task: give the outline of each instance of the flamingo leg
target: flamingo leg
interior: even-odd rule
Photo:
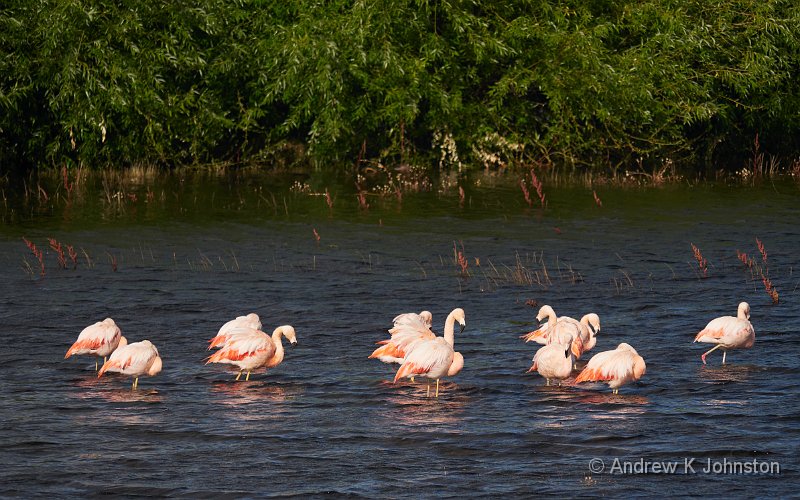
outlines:
[[[427,388],[426,397],[429,397],[430,395],[430,384],[428,381]]]
[[[249,381],[249,378],[251,371],[248,370],[245,381]]]
[[[235,379],[235,381],[239,381],[242,373],[242,371],[240,371],[237,375]]]
[[[138,377],[136,377],[132,385],[132,390],[136,390],[138,387]]]
[[[706,364],[706,356],[715,350],[723,346],[720,345],[722,344],[717,344],[717,345],[708,351],[704,353],[701,357],[703,364]]]
[[[96,358],[96,372],[99,371],[98,362],[98,358]]]
[[[723,355],[722,364],[725,365],[725,363],[727,351],[723,350]]]
[[[435,397],[438,398],[439,392],[439,379],[437,379],[436,382],[436,390]]]
[[[614,389],[612,393],[616,395],[618,394],[619,389]]]
[[[414,380],[414,376],[412,376],[411,375],[410,380],[413,384],[415,382]]]
[[[550,386],[550,379],[548,378],[546,378],[546,386]]]

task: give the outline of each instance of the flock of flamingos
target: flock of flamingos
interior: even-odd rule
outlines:
[[[447,316],[441,338],[432,329],[432,314],[427,311],[401,314],[394,318],[389,338],[378,342],[380,346],[368,357],[400,365],[393,380],[420,377],[428,379],[427,395],[430,396],[430,381],[436,380],[435,397],[439,395],[439,379],[459,374],[464,365],[463,355],[454,350],[455,323],[459,323],[461,332],[466,326],[464,309],[456,308]],[[551,306],[545,305],[538,312],[537,321],[547,320],[538,329],[523,336],[526,342],[533,341],[544,345],[536,352],[529,372],[538,372],[550,386],[551,380],[563,381],[571,376],[577,360],[586,352],[594,348],[600,327],[599,315],[592,313],[584,315],[580,321],[564,316],[558,317]],[[276,327],[271,336],[261,331],[262,324],[257,314],[251,313],[225,323],[214,338],[210,340],[208,350],[217,349],[205,362],[235,365],[238,369],[237,382],[244,371],[248,381],[252,371],[262,368],[268,369],[279,365],[284,359],[283,337],[293,345],[297,343],[294,327],[287,325]],[[99,377],[108,372],[116,372],[134,377],[132,389],[137,389],[139,376],[155,376],[162,370],[162,361],[156,348],[148,339],[129,344],[112,318],[108,318],[83,329],[75,343],[66,351],[65,359],[75,355],[88,355],[105,358],[102,367],[95,366]],[[646,372],[645,361],[630,344],[622,343],[615,349],[595,354],[577,376],[574,382],[606,382],[616,395],[621,386],[640,379]],[[755,340],[754,328],[750,322],[750,306],[745,302],[740,302],[737,316],[723,316],[712,320],[696,336],[694,341],[716,345],[700,356],[705,365],[707,355],[717,349],[723,349],[723,365],[728,349],[751,348]]]

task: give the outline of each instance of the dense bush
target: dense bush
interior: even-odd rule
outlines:
[[[440,154],[437,149],[452,138],[461,160],[476,165],[489,161],[540,162],[562,168],[588,167],[612,169],[638,161],[656,168],[666,160],[707,166],[740,167],[758,133],[763,148],[774,154],[795,155],[800,145],[800,82],[798,76],[800,9],[794,1],[727,0],[579,1],[357,1],[177,0],[6,0],[0,10],[0,154],[1,165],[80,164],[95,166],[155,162],[166,165],[266,158],[286,145],[304,144],[311,159],[352,162],[360,154],[392,163]]]

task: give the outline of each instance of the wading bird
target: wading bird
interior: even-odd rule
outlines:
[[[284,350],[281,338],[286,337],[294,347],[297,343],[294,327],[288,325],[276,327],[271,337],[262,331],[250,328],[248,332],[241,332],[232,337],[217,351],[209,357],[206,363],[215,363],[230,364],[240,368],[235,380],[239,380],[243,371],[247,371],[246,380],[247,382],[252,371],[262,367],[266,369],[276,367],[284,360]]]
[[[119,328],[111,318],[106,318],[104,321],[98,322],[83,329],[75,342],[68,350],[65,355],[65,360],[73,355],[90,355],[98,358],[103,357],[105,363],[106,357],[119,348],[127,345],[127,340],[122,336]],[[96,372],[98,369],[98,363],[96,359]]]
[[[132,387],[132,391],[138,388],[138,378],[143,375],[154,376],[161,372],[162,366],[162,361],[156,348],[148,339],[142,341],[129,344],[114,351],[98,372],[98,378],[102,377],[105,372],[116,372],[125,375],[130,375],[134,377]]]
[[[527,373],[537,372],[546,379],[546,385],[549,386],[551,379],[558,380],[561,386],[561,381],[571,376],[573,365],[573,361],[571,351],[571,344],[567,345],[552,343],[540,348],[536,353],[533,359],[533,364]]]
[[[702,362],[706,365],[706,356],[718,348],[723,350],[722,364],[725,365],[727,350],[752,348],[755,341],[755,331],[749,320],[750,316],[750,305],[746,302],[741,302],[738,307],[737,317],[729,316],[723,316],[712,320],[696,336],[694,342],[712,343],[717,345],[701,355]]]
[[[614,394],[618,394],[619,388],[626,384],[640,379],[646,372],[646,365],[644,360],[633,347],[626,343],[622,343],[614,350],[601,352],[593,356],[575,380],[575,384],[589,381],[594,382],[598,381],[607,382]]]
[[[394,378],[395,383],[400,379],[406,377],[422,376],[431,380],[436,380],[436,392],[434,396],[438,397],[439,389],[439,381],[442,377],[456,375],[462,368],[464,363],[462,354],[454,352],[454,327],[456,320],[460,325],[460,329],[462,333],[465,327],[465,314],[463,309],[457,307],[448,316],[445,323],[443,336],[430,339],[419,339],[411,346]],[[428,383],[426,396],[430,396],[430,383]]]

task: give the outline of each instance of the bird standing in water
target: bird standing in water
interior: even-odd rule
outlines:
[[[717,345],[701,355],[702,362],[706,364],[706,356],[718,348],[723,350],[722,364],[725,365],[727,350],[734,349],[744,349],[751,348],[755,341],[755,331],[749,320],[750,316],[750,305],[746,302],[741,302],[738,307],[737,317],[729,316],[724,316],[713,319],[696,336],[694,342],[712,343]]]

